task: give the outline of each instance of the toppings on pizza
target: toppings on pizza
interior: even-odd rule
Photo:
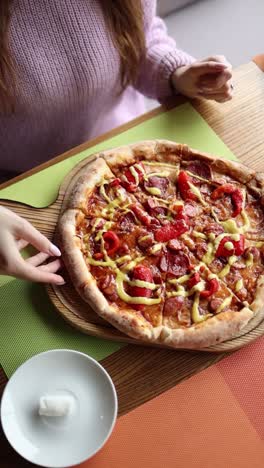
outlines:
[[[212,172],[210,167],[207,163],[199,161],[192,161],[188,166],[188,173],[191,173],[191,175],[198,176],[203,179],[208,180],[210,180],[212,177]]]
[[[145,190],[151,194],[151,195],[155,195],[159,197],[164,197],[168,188],[169,184],[169,182],[168,178],[164,176],[154,175],[147,177],[144,183]]]
[[[151,269],[148,267],[138,264],[133,270],[132,277],[133,283],[132,281],[133,286],[130,289],[130,293],[134,298],[134,296],[150,298],[152,294],[152,290],[148,287],[142,287],[143,283],[146,286],[146,283],[154,283]],[[135,304],[134,307],[138,310],[142,310],[144,309],[144,305],[142,304]]]
[[[184,233],[189,229],[187,224],[184,220],[180,219],[173,222],[165,224],[165,225],[155,230],[154,235],[156,241],[161,242],[166,242],[177,238]]]
[[[233,205],[233,210],[232,217],[235,217],[240,214],[243,208],[243,203],[244,199],[242,191],[238,188],[234,186],[231,184],[224,184],[226,185],[222,185],[214,190],[211,195],[212,200],[216,200],[223,197],[225,195],[230,195]]]
[[[218,291],[219,287],[219,281],[216,279],[218,278],[212,278],[208,280],[206,285],[206,289],[205,289],[200,293],[201,297],[206,298],[210,297]]]
[[[234,234],[232,239],[229,235],[221,239],[215,254],[217,258],[218,257],[229,257],[235,254],[236,256],[242,255],[244,251],[245,239],[243,235],[238,235],[238,239]]]
[[[127,191],[131,192],[135,192],[140,183],[143,179],[144,173],[145,173],[142,163],[137,163],[139,164],[132,165],[128,168],[125,171],[122,177],[121,182]]]
[[[111,313],[115,325],[132,336],[146,337],[144,330],[149,330],[148,339],[158,341],[170,336],[174,346],[184,344],[185,334],[190,333],[190,343],[214,343],[223,330],[225,340],[245,324],[253,314],[253,304],[264,273],[264,241],[264,217],[261,198],[242,181],[231,175],[236,173],[233,162],[219,163],[212,158],[193,153],[185,146],[177,145],[177,150],[164,150],[165,144],[160,142],[159,151],[144,155],[144,148],[137,152],[131,147],[129,154],[116,156],[112,154],[100,180],[95,169],[93,175],[96,181],[94,185],[83,186],[83,202],[76,209],[80,214],[75,219],[75,236],[72,242],[73,250],[81,252],[84,263],[78,272],[71,273],[71,258],[67,263],[70,273],[78,286],[77,291],[98,309],[98,313],[111,322]],[[195,341],[199,334],[208,333],[208,341]],[[224,324],[225,317],[235,324],[233,328]],[[220,331],[210,333],[210,327],[218,326]],[[241,326],[238,318],[240,311],[244,321]],[[234,169],[228,173],[228,164]],[[82,278],[86,270],[87,278]],[[103,298],[101,307],[99,297]]]
[[[119,249],[120,245],[120,240],[116,233],[113,231],[108,231],[104,233],[103,234],[104,244],[106,251],[109,256],[111,256]]]

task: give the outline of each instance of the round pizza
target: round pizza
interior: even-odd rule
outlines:
[[[67,195],[67,202],[59,221],[58,229],[63,258],[73,284],[82,299],[88,303],[97,314],[128,335],[142,341],[178,348],[196,348],[206,347],[233,338],[255,315],[264,316],[264,237],[263,194],[264,178],[250,169],[236,162],[222,159],[191,149],[187,146],[168,141],[158,140],[139,143],[98,154],[94,160],[83,168],[71,183]]]

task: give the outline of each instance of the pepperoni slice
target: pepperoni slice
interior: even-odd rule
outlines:
[[[177,239],[173,239],[169,241],[167,245],[169,249],[176,251],[182,250],[183,246],[182,242]]]
[[[203,178],[208,180],[212,179],[212,175],[210,166],[207,163],[199,161],[192,161],[189,165],[187,170],[195,175],[195,174]]]
[[[213,233],[217,236],[223,233],[224,232],[224,228],[219,224],[212,222],[213,223],[209,223],[206,227],[205,225],[204,232],[207,236],[209,233]]]
[[[166,272],[171,275],[177,277],[185,275],[190,269],[191,267],[190,261],[187,255],[181,251],[173,252],[175,251],[167,251],[166,254],[161,257],[160,264],[160,269],[164,272]]]
[[[150,176],[147,181],[144,182],[145,187],[154,187],[160,189],[161,193],[161,196],[165,196],[169,185],[169,181],[167,177]]]
[[[159,203],[155,200],[151,198],[148,198],[144,205],[146,209],[150,215],[156,217],[154,216],[160,215],[165,216],[167,212],[167,208],[159,205]]]
[[[190,203],[186,203],[184,207],[184,213],[189,217],[196,217],[200,212],[200,208],[196,205]]]
[[[131,232],[134,230],[136,223],[135,217],[133,213],[129,212],[121,217],[119,221],[119,229],[124,232]]]
[[[180,296],[176,297],[173,297],[166,299],[164,306],[163,315],[167,317],[175,315],[181,310],[184,302],[184,297]]]

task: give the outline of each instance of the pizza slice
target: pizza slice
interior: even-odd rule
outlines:
[[[208,268],[222,280],[244,304],[251,306],[256,298],[256,291],[262,279],[264,272],[263,251],[263,247],[259,248],[257,246],[258,244],[246,239],[242,234],[234,234],[232,235],[224,233],[217,238],[212,250],[205,259],[208,264]]]
[[[101,222],[101,219],[106,219],[110,221],[114,219],[118,208],[118,213],[122,212],[126,213],[128,204],[136,201],[135,197],[130,193],[121,185],[119,180],[109,168],[103,158],[98,158],[89,164],[89,171],[83,169],[77,174],[78,178],[74,186],[66,205],[66,209],[77,209],[83,211],[87,218],[92,218],[95,224]]]
[[[161,272],[157,264],[157,259],[155,255],[145,256],[138,247],[137,238],[143,237],[144,231],[140,226],[134,225],[132,229],[128,228],[129,222],[125,222],[122,217],[115,221],[103,220],[101,224],[94,225],[93,219],[88,219],[82,211],[74,210],[67,210],[61,218],[60,231],[63,238],[63,255],[74,285],[82,298],[93,306],[98,314],[122,330],[129,330],[130,335],[147,339],[157,334],[162,323],[162,313],[165,290]]]
[[[182,162],[178,178],[179,191],[184,200],[188,201],[193,200],[203,206],[203,211],[210,210],[212,216],[217,223],[223,226],[224,231],[231,233],[240,233],[249,239],[260,239],[264,240],[264,219],[262,193],[260,189],[255,188],[251,181],[252,174],[250,170],[241,169],[237,174],[237,180],[232,177],[228,173],[228,167],[232,162],[226,161],[226,169],[219,173],[219,168],[214,169],[214,164],[194,159],[193,161],[186,161]]]

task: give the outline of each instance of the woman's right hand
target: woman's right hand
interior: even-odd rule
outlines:
[[[57,259],[47,264],[42,264],[50,257],[60,257],[60,250],[28,222],[11,211],[5,208],[0,206],[0,274],[4,274],[31,281],[36,282],[50,283],[60,285],[64,284],[63,277],[55,273],[61,266],[61,260]],[[24,260],[19,251],[29,244],[33,246],[40,252]]]
[[[194,62],[190,65],[178,67],[171,77],[172,84],[177,91],[186,96],[193,98],[203,98],[209,100],[214,100],[217,102],[222,103],[231,100],[233,95],[232,72],[232,66],[227,61],[224,56],[214,56],[203,60]]]

